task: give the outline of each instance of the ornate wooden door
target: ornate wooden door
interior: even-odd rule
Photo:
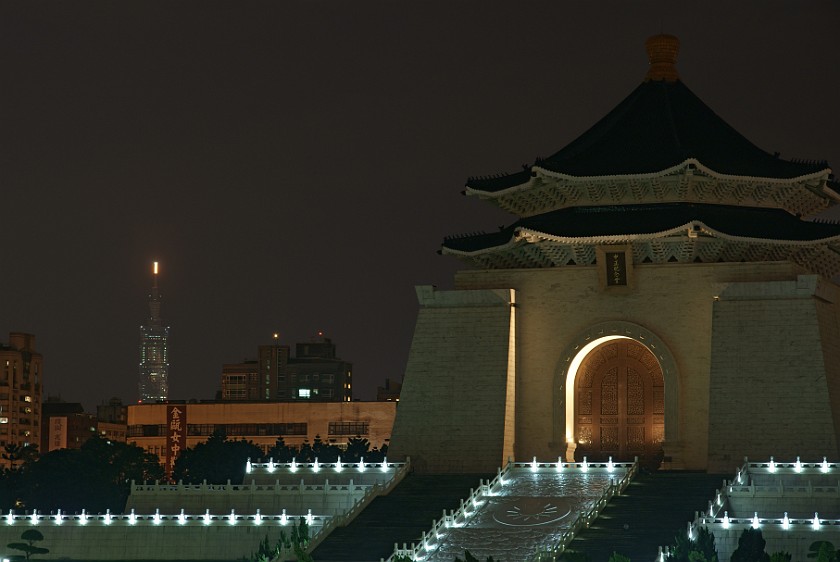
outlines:
[[[616,460],[628,461],[637,455],[643,464],[658,466],[664,435],[664,383],[661,369],[655,357],[646,347],[631,339],[617,339],[605,343],[588,354],[579,368],[575,383],[575,413],[577,443],[576,457],[599,461],[606,460],[611,456]]]

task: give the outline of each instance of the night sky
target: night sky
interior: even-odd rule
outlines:
[[[643,40],[660,31],[678,35],[683,43],[678,67],[684,82],[722,117],[760,147],[788,158],[825,159],[840,167],[840,4],[836,1],[616,2],[356,1],[47,2],[15,0],[0,3],[0,342],[12,331],[34,332],[45,366],[45,394],[93,406],[113,396],[136,401],[141,324],[147,316],[152,260],[161,261],[162,315],[170,327],[170,399],[212,399],[219,385],[221,364],[251,358],[276,330],[285,344],[306,340],[320,329],[338,345],[338,355],[354,363],[355,397],[372,400],[377,385],[403,376],[417,311],[414,285],[431,284],[448,289],[460,262],[436,254],[444,235],[494,229],[514,218],[461,194],[466,177],[514,171],[563,147],[621,101],[643,79],[647,66]]]

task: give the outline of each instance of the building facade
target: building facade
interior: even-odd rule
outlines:
[[[514,174],[469,179],[465,194],[496,205],[520,217],[511,225],[492,233],[446,238],[441,253],[460,258],[473,268],[456,273],[454,291],[418,287],[419,313],[393,435],[392,457],[411,456],[417,470],[475,472],[492,470],[510,458],[625,460],[638,456],[647,466],[729,472],[744,458],[837,456],[840,421],[840,290],[831,280],[840,273],[840,225],[809,219],[840,202],[840,188],[826,162],[788,161],[757,148],[714,113],[683,84],[676,70],[677,39],[658,35],[648,41],[650,64],[646,79],[609,114],[564,149]]]
[[[336,357],[336,345],[329,339],[320,334],[311,341],[296,344],[295,356],[290,358],[290,346],[278,344],[276,334],[274,344],[258,346],[258,359],[223,365],[221,381],[221,399],[225,401],[297,401],[320,402],[352,402],[352,363]]]
[[[173,436],[177,431],[179,451],[205,441],[216,432],[222,432],[229,439],[245,439],[254,443],[267,452],[281,437],[287,445],[298,446],[306,442],[313,443],[318,436],[323,442],[343,446],[350,438],[359,437],[367,438],[373,448],[389,444],[397,405],[393,402],[261,402],[214,402],[196,403],[170,402],[166,404],[140,404],[128,406],[128,441],[160,457],[162,463],[168,457],[174,461],[171,449]],[[172,424],[173,411],[176,407],[178,424]]]
[[[9,446],[23,447],[29,445],[39,446],[41,438],[41,402],[43,383],[43,363],[41,354],[35,350],[35,336],[30,334],[15,332],[10,334],[8,344],[0,344],[0,449]],[[9,467],[9,461],[0,458],[0,466]]]
[[[169,373],[168,350],[167,346],[170,327],[164,325],[160,315],[161,297],[158,286],[159,263],[154,261],[153,270],[153,283],[151,292],[149,296],[149,317],[144,325],[140,329],[141,334],[139,376],[139,381],[138,385],[140,402],[151,403],[168,400],[168,381]]]
[[[42,409],[41,438],[39,451],[43,454],[58,449],[78,449],[89,439],[97,434],[97,422],[96,417],[85,412],[81,403],[69,403],[51,397],[43,402]]]

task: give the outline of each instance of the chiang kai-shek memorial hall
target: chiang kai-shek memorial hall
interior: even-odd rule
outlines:
[[[441,253],[459,258],[471,268],[456,273],[454,291],[418,286],[419,310],[389,457],[410,456],[416,469],[432,472],[491,472],[511,458],[629,460],[636,456],[650,467],[731,472],[744,458],[837,456],[840,425],[840,287],[830,280],[840,274],[840,225],[813,217],[840,202],[840,187],[826,162],[785,160],[755,146],[706,106],[681,80],[675,67],[680,42],[673,36],[658,35],[646,41],[650,63],[645,80],[601,120],[566,147],[516,173],[469,179],[465,193],[519,216],[514,223],[495,232],[445,238]]]

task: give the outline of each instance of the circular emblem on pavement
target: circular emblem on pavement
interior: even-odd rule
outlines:
[[[499,506],[493,513],[493,519],[500,524],[515,526],[535,526],[542,525],[556,521],[568,516],[571,511],[569,503],[561,498],[520,498]]]

